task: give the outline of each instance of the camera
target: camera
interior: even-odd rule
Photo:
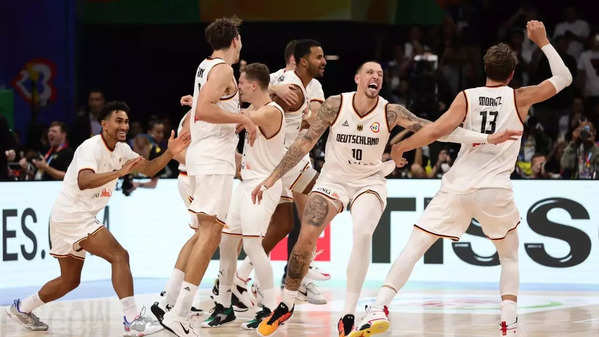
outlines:
[[[592,136],[590,127],[589,125],[585,125],[582,129],[580,133],[580,138],[582,141],[586,141],[587,140]]]
[[[129,196],[133,191],[134,190],[133,181],[133,175],[129,174],[123,177],[123,181],[121,185],[121,187],[122,191],[125,196]]]

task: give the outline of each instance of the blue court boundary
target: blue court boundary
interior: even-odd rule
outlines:
[[[111,279],[105,280],[82,282],[79,287],[59,300],[72,300],[87,299],[111,297],[116,296],[112,287]],[[407,283],[404,289],[409,291],[422,290],[498,290],[498,283],[491,282],[483,283],[441,282],[414,282]],[[523,291],[569,291],[592,292],[599,292],[599,284],[558,284],[536,283],[524,283],[519,287]],[[134,278],[134,288],[136,294],[144,294],[159,293],[165,286],[167,279],[163,278]],[[0,288],[0,306],[5,306],[11,304],[13,299],[26,297],[39,289],[39,286],[31,286],[27,287],[7,288]],[[341,289],[345,288],[345,281],[325,281],[318,283],[321,288],[328,289]],[[378,288],[382,285],[382,281],[366,281],[364,287],[366,289]],[[210,289],[212,286],[212,279],[208,282],[203,282],[199,287],[203,289]],[[278,285],[277,281],[274,285]]]

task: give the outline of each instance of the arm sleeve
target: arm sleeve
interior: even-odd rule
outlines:
[[[439,141],[446,142],[450,142],[464,144],[483,144],[487,142],[488,135],[458,127],[450,134],[443,137],[439,138]]]
[[[562,59],[554,48],[551,44],[547,44],[541,49],[547,58],[549,63],[552,74],[552,78],[547,79],[552,83],[555,88],[557,92],[559,92],[572,83],[572,76],[569,70],[564,63]]]

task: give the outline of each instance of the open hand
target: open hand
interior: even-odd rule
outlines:
[[[133,169],[143,158],[140,156],[133,159],[128,160],[119,171],[119,176],[121,177],[126,175],[133,171]]]
[[[522,135],[522,131],[516,130],[503,130],[503,131],[492,134],[488,136],[487,141],[488,143],[493,144],[497,144],[510,140],[518,140],[521,135]]]
[[[182,131],[176,139],[174,136],[175,132],[171,129],[171,134],[168,140],[168,146],[167,150],[169,151],[174,155],[175,155],[186,149],[190,143],[191,139],[190,132],[188,131]]]
[[[292,106],[296,103],[299,98],[298,94],[292,89],[291,90],[292,85],[290,84],[284,84],[282,85],[278,85],[274,90],[275,94],[285,102],[288,106]]]
[[[259,204],[263,197],[263,192],[265,191],[273,185],[271,183],[269,186],[268,179],[266,179],[259,184],[252,190],[251,197],[253,204],[259,203],[257,204]]]

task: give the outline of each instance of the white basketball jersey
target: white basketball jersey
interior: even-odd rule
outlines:
[[[281,124],[277,133],[270,138],[266,138],[261,129],[252,146],[249,145],[247,136],[245,140],[244,149],[241,165],[241,175],[243,180],[258,179],[263,179],[268,177],[281,160],[286,152],[284,147],[285,131],[284,109],[274,102],[266,104],[275,108],[281,113]]]
[[[182,118],[179,123],[177,130],[177,135],[178,137],[181,133],[184,121],[188,116],[187,112]],[[187,170],[184,164],[180,163],[179,164],[178,169],[180,172],[183,171],[187,171]]]
[[[441,189],[456,192],[467,192],[472,189],[489,188],[511,188],[510,175],[514,169],[516,160],[520,149],[520,138],[516,141],[508,141],[497,145],[489,144],[462,144],[459,154],[454,164],[448,172],[443,176]],[[463,128],[483,133],[491,134],[508,129],[513,130],[522,130],[523,126],[517,110],[514,89],[507,86],[499,87],[481,87],[469,89],[463,91],[467,101],[467,112],[463,124]]]
[[[285,144],[287,148],[294,142],[298,134],[301,127],[301,122],[303,117],[303,113],[309,101],[308,94],[301,80],[294,71],[288,71],[283,74],[283,80],[279,84],[294,84],[300,87],[304,96],[304,101],[301,106],[297,111],[285,111],[286,125],[285,140]]]
[[[191,142],[187,150],[186,159],[186,164],[189,174],[194,175],[217,174],[235,175],[235,149],[237,144],[238,138],[235,132],[235,124],[214,124],[194,119],[190,122]],[[198,67],[196,74],[194,85],[194,91],[192,107],[191,111],[195,114],[197,104],[201,88],[206,82],[213,67],[226,63],[221,58],[206,58]],[[217,104],[221,109],[234,113],[239,113],[239,96],[237,87],[235,93],[229,96],[223,96]]]
[[[325,152],[325,162],[321,173],[336,180],[363,179],[381,172],[382,166],[382,157],[390,134],[386,116],[386,106],[388,102],[383,98],[379,96],[376,104],[372,110],[363,116],[358,115],[354,107],[353,101],[355,92],[341,94],[341,105],[337,118],[330,127]]]

